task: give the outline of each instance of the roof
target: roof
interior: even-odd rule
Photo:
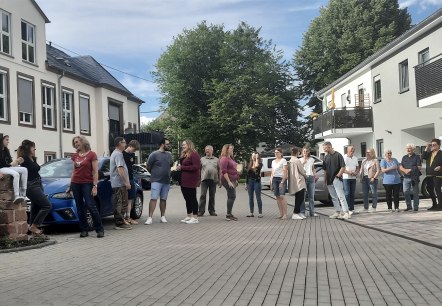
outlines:
[[[49,70],[53,70],[64,73],[74,78],[79,79],[96,87],[103,87],[117,92],[127,96],[129,100],[142,104],[145,102],[135,96],[116,79],[99,63],[91,56],[82,56],[72,57],[60,50],[54,47],[50,44],[47,44],[47,67]]]
[[[45,22],[46,23],[50,23],[50,21],[36,2],[35,0],[31,0],[31,2],[43,18],[44,18]]]
[[[358,65],[342,76],[330,84],[326,87],[317,92],[317,96],[319,96],[330,90],[335,86],[353,74],[367,65],[381,58],[381,56],[391,49],[392,49],[417,33],[436,20],[442,17],[442,9],[440,9],[425,19],[421,22],[410,29],[376,52],[372,55],[367,58]]]

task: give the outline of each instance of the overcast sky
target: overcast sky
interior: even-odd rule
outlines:
[[[70,55],[75,56],[65,48],[81,55],[91,55],[101,63],[118,69],[141,78],[136,78],[107,68],[122,84],[145,102],[141,108],[141,112],[159,111],[160,95],[157,91],[151,73],[157,60],[176,35],[182,33],[183,29],[191,29],[204,20],[211,24],[224,24],[227,30],[233,29],[242,21],[257,28],[261,27],[261,34],[267,41],[271,39],[278,49],[282,50],[289,61],[302,41],[302,36],[313,18],[319,15],[319,8],[327,4],[327,0],[123,0],[36,0],[51,22],[46,25],[46,39]],[[442,0],[399,0],[401,7],[408,7],[414,25],[442,7]],[[159,116],[159,113],[142,113],[142,122]]]

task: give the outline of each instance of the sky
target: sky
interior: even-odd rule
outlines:
[[[123,0],[35,0],[52,23],[46,24],[46,39],[56,47],[72,56],[83,55],[90,55],[103,65],[130,91],[145,102],[141,107],[141,123],[146,123],[160,115],[161,97],[152,77],[156,61],[173,41],[174,37],[182,33],[184,29],[191,29],[204,20],[209,24],[224,25],[226,30],[234,29],[242,21],[256,28],[261,28],[261,36],[267,40],[271,40],[278,50],[283,50],[285,59],[291,60],[296,50],[302,43],[303,34],[308,28],[311,21],[319,15],[321,6],[327,6],[328,0]],[[442,0],[399,0],[401,8],[407,8],[415,25],[442,7]]]

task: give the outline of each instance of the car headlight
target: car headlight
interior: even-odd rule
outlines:
[[[52,198],[59,199],[73,199],[73,197],[71,193],[68,193],[64,192],[62,193],[57,193],[52,196]]]

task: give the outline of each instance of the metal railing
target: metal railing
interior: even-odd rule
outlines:
[[[338,129],[355,128],[362,128],[373,127],[373,122],[372,107],[356,107],[354,108],[349,108],[335,109],[327,111],[319,115],[316,120],[313,120],[313,129],[314,135],[321,134],[327,131]]]
[[[414,67],[415,68],[416,90],[416,94],[417,100],[422,100],[422,99],[442,93],[442,54],[439,54],[434,57]]]

